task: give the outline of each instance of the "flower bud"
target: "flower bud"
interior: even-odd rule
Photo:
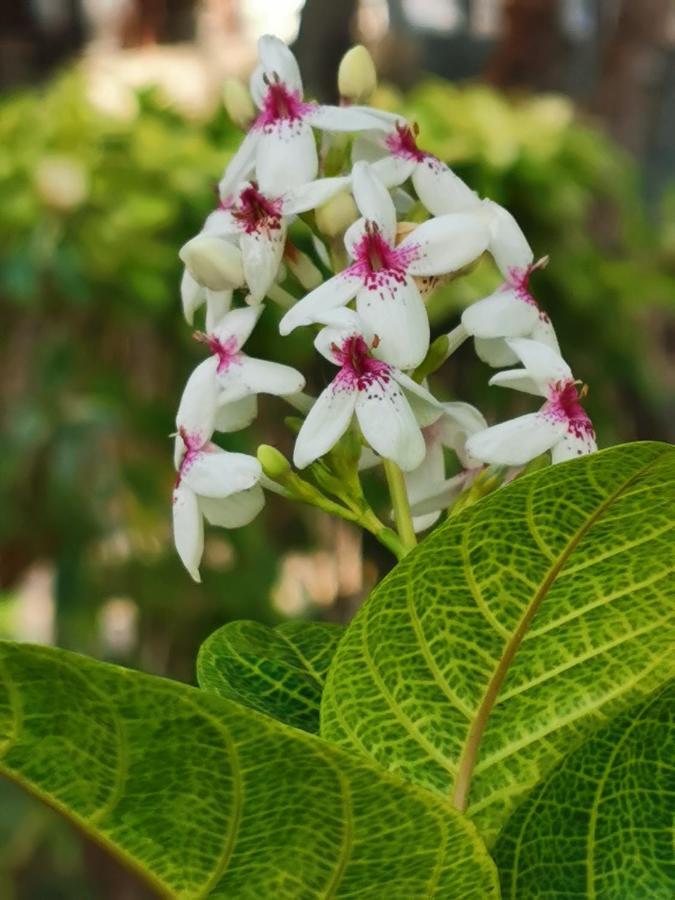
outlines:
[[[186,243],[179,252],[179,256],[195,280],[205,287],[215,291],[231,289],[242,286],[244,282],[241,254],[238,248],[221,238],[200,234]]]
[[[285,254],[284,258],[288,267],[295,277],[306,291],[311,291],[323,282],[323,277],[320,271],[306,254],[289,242],[286,246]]]
[[[342,58],[338,72],[338,85],[340,96],[344,99],[353,103],[362,103],[368,100],[377,86],[377,76],[373,59],[364,45],[355,45]]]
[[[316,225],[321,232],[329,237],[336,237],[345,231],[347,227],[360,216],[351,194],[347,191],[340,191],[324,204],[316,209],[315,214]]]
[[[250,93],[242,82],[234,78],[227,78],[223,85],[223,100],[226,111],[232,122],[244,131],[247,131],[255,118],[256,112]]]
[[[291,472],[291,465],[281,452],[271,445],[263,444],[258,447],[256,455],[265,475],[270,478],[277,481],[283,478]]]

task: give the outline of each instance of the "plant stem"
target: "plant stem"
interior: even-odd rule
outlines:
[[[417,542],[416,535],[414,530],[407,491],[403,473],[399,467],[393,461],[384,459],[384,468],[387,479],[397,530],[406,552],[416,546]]]

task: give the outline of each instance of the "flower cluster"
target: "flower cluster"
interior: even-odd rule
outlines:
[[[549,450],[553,463],[596,449],[594,434],[571,371],[562,358],[551,321],[530,292],[529,278],[547,259],[536,262],[526,238],[509,211],[488,199],[480,199],[445,163],[418,147],[416,126],[397,116],[359,104],[376,84],[371,60],[364,49],[348,54],[340,68],[341,106],[323,106],[304,99],[300,72],[292,52],[278,39],[267,35],[259,41],[259,61],[249,85],[257,114],[242,86],[229,90],[235,121],[247,120],[248,132],[219,183],[219,205],[179,253],[185,267],[181,288],[184,313],[189,324],[205,304],[204,331],[194,335],[210,353],[188,379],[176,418],[176,482],[173,499],[175,544],[188,571],[198,581],[203,544],[203,520],[231,529],[248,523],[264,505],[263,487],[330,511],[366,527],[399,555],[447,509],[476,490],[514,476],[525,464]],[[425,380],[469,336],[481,360],[496,368],[520,362],[522,367],[497,372],[489,382],[545,398],[539,411],[489,428],[480,412],[464,402],[439,402]],[[338,369],[316,399],[304,394],[304,376],[288,366],[248,356],[241,350],[264,311],[266,298],[286,307],[278,329],[283,337],[298,328],[312,328],[316,350]],[[424,294],[436,277],[456,277],[485,254],[490,255],[505,280],[495,292],[466,309],[454,331],[432,343]],[[304,415],[297,431],[292,461],[303,477],[272,447],[260,447],[257,458],[224,450],[212,442],[214,433],[239,431],[255,419],[258,393],[284,397]],[[360,472],[382,464],[391,490],[396,533],[376,517],[362,494]],[[289,227],[300,218],[310,230],[316,264],[289,241]],[[306,292],[299,298],[284,288],[289,269]],[[456,455],[459,471],[446,478],[446,447]],[[415,205],[417,224],[398,220]],[[319,235],[317,222],[331,222]]]

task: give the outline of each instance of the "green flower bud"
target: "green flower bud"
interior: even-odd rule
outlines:
[[[356,45],[345,54],[341,61],[338,72],[338,89],[341,97],[353,103],[362,103],[367,101],[373,93],[377,85],[377,76],[375,66],[372,57],[364,45]]]
[[[256,115],[256,111],[252,99],[248,90],[242,82],[234,78],[227,78],[223,85],[223,100],[226,111],[232,122],[244,131],[248,130]]]
[[[273,480],[277,481],[282,479],[291,472],[291,465],[281,452],[271,445],[263,444],[258,447],[256,455],[265,475]]]
[[[340,191],[324,204],[316,209],[315,216],[316,225],[323,234],[329,237],[335,237],[343,233],[349,225],[357,219],[359,214],[351,193],[347,191]]]

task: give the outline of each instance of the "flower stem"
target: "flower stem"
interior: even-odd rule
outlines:
[[[406,486],[402,470],[393,461],[384,459],[384,468],[387,479],[397,530],[406,552],[416,546],[417,540],[413,526]]]

